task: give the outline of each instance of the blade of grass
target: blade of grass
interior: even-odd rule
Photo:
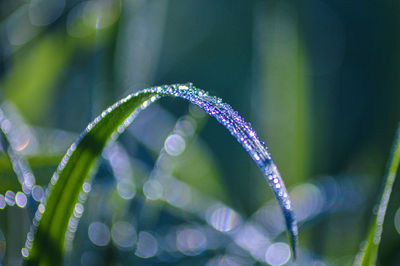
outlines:
[[[288,185],[304,182],[310,175],[310,163],[312,144],[309,138],[311,130],[310,99],[308,74],[307,56],[298,19],[298,12],[295,7],[295,1],[291,4],[283,1],[275,1],[263,2],[259,1],[255,7],[255,39],[258,43],[259,52],[254,54],[259,61],[260,69],[256,76],[260,78],[259,83],[260,87],[255,96],[261,104],[257,105],[258,110],[259,120],[268,133],[269,145],[275,149],[274,158],[278,162],[283,173],[291,178]],[[280,109],[285,105],[285,113]],[[289,127],[293,130],[285,130]]]
[[[91,170],[110,137],[117,138],[116,132],[121,133],[133,120],[139,112],[161,97],[168,96],[183,98],[198,106],[217,119],[237,140],[249,154],[263,173],[272,188],[284,214],[287,228],[290,234],[294,255],[297,238],[297,226],[288,194],[282,179],[277,168],[264,144],[259,139],[249,123],[245,122],[230,105],[223,103],[220,98],[210,96],[205,92],[196,88],[190,84],[178,84],[147,89],[131,95],[110,107],[105,111],[90,124],[74,144],[70,147],[51,180],[48,197],[40,204],[33,223],[38,226],[27,237],[26,246],[22,251],[23,255],[28,257],[27,263],[31,265],[61,265],[68,225],[83,186]]]
[[[354,265],[360,265],[364,266],[375,265],[377,260],[378,250],[381,239],[381,235],[383,230],[383,226],[386,210],[389,202],[390,196],[392,189],[398,170],[400,162],[400,123],[399,125],[396,134],[394,142],[392,148],[391,155],[388,163],[388,167],[385,176],[385,183],[384,188],[379,201],[379,208],[377,214],[373,217],[371,225],[367,236],[366,245],[357,257]]]

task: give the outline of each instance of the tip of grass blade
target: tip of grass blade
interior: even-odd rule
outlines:
[[[364,266],[371,265],[375,265],[378,253],[379,246],[383,229],[384,220],[392,189],[398,170],[400,162],[400,122],[397,128],[395,139],[392,148],[390,157],[385,175],[384,188],[380,195],[379,206],[377,214],[373,216],[371,225],[368,231],[366,246],[362,248],[353,265],[360,265]]]
[[[287,228],[288,228],[289,240],[291,246],[291,250],[293,255],[293,259],[296,260],[297,258],[297,244],[298,232],[297,223],[293,213],[291,210],[286,210],[285,208],[284,215],[285,219]]]
[[[289,242],[291,247],[291,250],[293,255],[293,259],[296,260],[297,256],[297,250],[298,232],[298,228],[296,219],[293,210],[288,208],[283,208],[283,212],[286,224],[288,235]]]
[[[285,221],[286,225],[288,238],[291,250],[293,256],[293,260],[297,260],[297,254],[298,232],[298,228],[297,221],[294,214],[293,210],[290,208],[284,208],[286,207],[282,208]]]
[[[293,254],[293,258],[296,259],[297,255],[296,248],[297,244],[298,232],[298,228],[297,223],[292,207],[292,203],[282,178],[275,163],[270,156],[264,163],[265,166],[261,166],[264,168],[264,175],[267,181],[270,185],[273,191],[283,213],[288,233],[288,237],[291,248]]]

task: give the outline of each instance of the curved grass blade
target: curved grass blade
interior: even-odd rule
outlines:
[[[381,235],[383,230],[383,226],[386,210],[389,202],[390,196],[392,189],[398,170],[400,162],[400,124],[399,124],[394,142],[392,148],[391,156],[389,162],[387,170],[385,177],[385,183],[384,187],[379,203],[379,208],[377,214],[373,217],[371,225],[367,236],[366,245],[357,257],[354,265],[360,265],[365,266],[376,265],[377,258],[379,245],[381,240]]]
[[[159,98],[166,96],[172,96],[185,99],[198,106],[217,119],[217,121],[224,125],[249,154],[263,173],[272,188],[285,216],[286,224],[290,235],[294,256],[297,237],[297,226],[288,194],[282,179],[265,145],[259,140],[250,124],[245,122],[231,106],[222,102],[220,98],[210,96],[205,92],[196,88],[190,84],[177,84],[146,89],[131,95],[110,107],[92,122],[73,145],[69,149],[52,178],[47,199],[39,207],[34,220],[35,231],[28,234],[26,245],[22,252],[24,256],[28,256],[27,264],[38,265],[59,265],[62,261],[65,239],[65,233],[67,232],[69,220],[73,212],[83,185],[89,175],[90,171],[108,140],[124,130],[133,120],[137,114]]]

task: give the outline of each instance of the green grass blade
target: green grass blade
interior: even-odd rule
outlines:
[[[292,211],[291,202],[282,179],[266,147],[259,139],[249,123],[245,122],[228,104],[223,103],[221,99],[210,96],[205,92],[197,89],[190,84],[181,85],[177,84],[148,89],[129,96],[110,107],[90,124],[74,144],[70,147],[51,180],[48,197],[39,207],[34,220],[35,232],[28,234],[26,246],[22,251],[23,255],[28,257],[27,263],[31,265],[60,265],[62,261],[66,235],[69,223],[83,186],[97,159],[100,155],[108,140],[117,132],[121,132],[131,123],[138,112],[142,110],[161,97],[170,96],[183,98],[200,107],[224,125],[250,155],[262,172],[275,193],[284,215],[294,251],[297,238],[297,224]]]
[[[310,110],[311,102],[309,97],[311,86],[308,79],[310,71],[308,65],[306,51],[301,29],[297,18],[298,12],[295,8],[295,2],[288,3],[284,1],[271,2],[260,2],[259,8],[255,8],[257,37],[260,49],[258,56],[260,61],[260,88],[257,93],[260,104],[259,121],[268,134],[269,144],[274,150],[274,157],[284,175],[290,177],[290,184],[297,184],[305,181],[310,175],[310,161],[313,141],[309,138],[311,132],[312,118]],[[285,113],[282,112],[282,106],[285,106]]]
[[[151,93],[144,93],[133,97],[129,97],[109,108],[86,129],[77,142],[73,144],[60,164],[51,181],[52,186],[45,205],[46,210],[41,218],[39,211],[37,222],[40,218],[40,223],[36,231],[32,247],[29,253],[28,264],[37,265],[59,265],[62,261],[65,238],[65,234],[68,228],[68,223],[76,204],[83,185],[98,157],[101,153],[105,145],[112,135],[129,117],[133,112],[139,108],[147,101],[155,95]]]
[[[385,177],[385,184],[384,189],[379,202],[379,208],[377,214],[373,217],[372,224],[369,230],[367,238],[366,245],[356,260],[354,264],[359,265],[366,266],[375,265],[377,260],[378,250],[381,239],[381,235],[383,230],[383,226],[386,210],[389,202],[390,196],[399,166],[400,162],[400,124],[399,124],[394,142],[392,149],[391,155]]]

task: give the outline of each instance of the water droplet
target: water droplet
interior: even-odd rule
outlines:
[[[168,137],[165,142],[164,147],[167,153],[173,156],[177,156],[181,154],[184,151],[185,147],[185,141],[180,135],[174,134]]]
[[[135,254],[137,256],[143,258],[149,258],[155,256],[158,250],[158,245],[157,241],[153,235],[147,232],[141,231],[143,232],[140,232],[138,237],[137,248]]]
[[[24,208],[26,206],[27,202],[27,198],[25,194],[21,192],[18,192],[15,197],[15,201],[18,207]]]
[[[29,255],[29,250],[26,248],[22,248],[21,253],[23,257],[27,258]]]
[[[239,215],[231,209],[226,207],[218,206],[217,207],[213,207],[210,209],[213,209],[207,218],[207,221],[217,230],[222,232],[226,232],[230,231],[235,228],[239,225],[241,224],[241,219]]]
[[[103,223],[99,222],[93,222],[89,227],[88,232],[89,238],[92,243],[98,246],[105,246],[109,243],[110,239],[110,232],[108,226]]]
[[[5,198],[4,196],[0,194],[0,209],[4,209],[6,207],[6,203]]]
[[[8,205],[13,206],[15,205],[15,193],[11,191],[7,191],[5,195],[5,200]]]
[[[148,180],[143,186],[143,192],[148,199],[155,200],[161,198],[163,194],[163,188],[161,184],[158,181],[154,180]]]
[[[82,215],[84,211],[84,207],[81,203],[77,203],[75,206],[74,212],[74,216],[78,218],[80,218]]]
[[[34,186],[32,190],[32,193],[31,193],[34,200],[39,202],[40,201],[41,201],[44,195],[44,191],[42,187],[40,186]]]
[[[286,243],[279,242],[273,244],[269,246],[265,255],[265,261],[271,265],[277,266],[286,264],[289,260],[291,256],[290,248],[289,247]]]
[[[83,190],[85,193],[89,193],[91,190],[91,184],[86,182],[83,184]]]
[[[113,224],[111,232],[113,243],[118,247],[122,249],[129,249],[133,248],[133,247],[136,242],[137,238],[136,231],[132,224],[129,223],[124,221],[120,221]]]
[[[45,206],[41,203],[40,205],[39,203],[38,209],[39,213],[43,214],[45,210]]]
[[[177,207],[181,207],[181,208],[186,206],[190,203],[191,195],[191,190],[184,184],[176,180],[170,180],[165,190],[165,192],[164,199],[172,205]]]
[[[120,196],[125,199],[128,200],[133,199],[136,193],[136,189],[134,184],[130,182],[126,182],[122,181],[117,183],[117,190]]]
[[[177,239],[176,241],[178,250],[182,252],[184,254],[190,256],[195,256],[199,254],[204,251],[205,247],[206,249],[207,240],[203,232],[197,229],[191,228],[184,228],[178,232],[177,235]]]

